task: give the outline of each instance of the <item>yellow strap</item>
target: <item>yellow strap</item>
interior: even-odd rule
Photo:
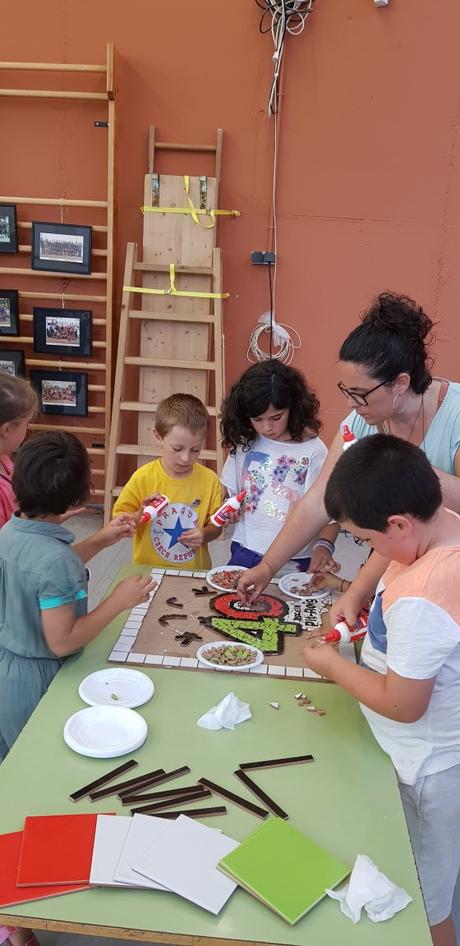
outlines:
[[[178,297],[205,298],[206,299],[224,299],[229,298],[230,293],[218,293],[199,291],[180,291],[175,288],[175,264],[170,264],[169,268],[170,286],[166,289],[154,289],[141,287],[123,286],[123,291],[143,294],[166,295],[170,295]]]
[[[203,229],[212,229],[215,225],[217,216],[239,216],[240,212],[236,210],[198,209],[195,207],[189,193],[190,180],[189,175],[184,175],[184,186],[185,192],[189,206],[184,208],[172,207],[164,207],[142,206],[140,209],[143,214],[150,212],[161,213],[190,214],[194,222]],[[200,221],[200,216],[211,216],[211,223],[207,224]]]

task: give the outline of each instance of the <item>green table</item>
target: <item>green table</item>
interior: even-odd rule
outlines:
[[[160,767],[171,769],[188,763],[192,774],[175,784],[175,788],[203,775],[243,795],[247,792],[232,774],[239,762],[312,752],[315,763],[261,771],[254,777],[289,812],[292,823],[351,866],[358,853],[368,854],[393,881],[407,889],[415,901],[388,923],[372,924],[364,914],[356,926],[341,914],[338,904],[326,898],[293,928],[239,888],[217,918],[174,895],[157,892],[98,888],[10,908],[0,918],[0,922],[36,928],[195,946],[230,946],[241,943],[304,946],[432,946],[393,768],[372,737],[356,703],[336,686],[323,683],[305,683],[302,688],[327,713],[322,718],[298,706],[293,695],[300,690],[299,682],[219,672],[145,668],[155,684],[154,698],[139,710],[150,725],[147,741],[134,755],[139,762],[139,773]],[[126,814],[116,800],[110,798],[92,805],[87,798],[74,805],[67,795],[115,766],[118,760],[93,760],[75,754],[63,743],[62,730],[67,717],[85,706],[78,697],[78,684],[90,672],[102,668],[124,621],[121,615],[79,656],[67,660],[0,769],[0,833],[21,830],[25,815],[111,810]],[[198,727],[195,720],[231,690],[251,705],[253,717],[233,731],[212,732]],[[228,802],[228,815],[205,821],[240,840],[262,823]],[[117,579],[136,569],[125,565]],[[279,701],[279,711],[269,707],[270,701]],[[208,803],[225,804],[219,798]]]

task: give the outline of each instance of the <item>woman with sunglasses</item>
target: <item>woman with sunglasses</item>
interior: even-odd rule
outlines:
[[[281,566],[325,527],[328,519],[324,506],[324,492],[329,476],[343,449],[342,427],[346,424],[358,439],[379,432],[389,433],[421,447],[438,473],[446,506],[460,513],[460,385],[431,376],[427,347],[433,323],[419,306],[407,297],[387,292],[380,294],[363,316],[360,323],[343,342],[339,354],[340,390],[352,407],[335,437],[319,477],[295,509],[257,567],[244,573],[237,588],[242,599],[250,603],[260,594]],[[388,563],[374,553],[331,613],[331,621],[343,618],[353,625],[364,601],[372,595]]]

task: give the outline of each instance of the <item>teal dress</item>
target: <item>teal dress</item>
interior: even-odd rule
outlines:
[[[84,563],[70,547],[76,536],[60,525],[35,519],[24,519],[15,514],[0,531],[0,759],[4,758],[53,679],[63,661],[55,656],[47,646],[42,627],[41,611],[67,604],[73,604],[76,617],[84,615],[87,609],[87,581]]]
[[[447,392],[441,405],[435,414],[420,446],[425,453],[432,466],[448,474],[455,475],[454,462],[457,451],[460,447],[460,383],[449,382]],[[377,427],[367,424],[364,419],[353,410],[343,422],[348,425],[358,439],[378,433]]]

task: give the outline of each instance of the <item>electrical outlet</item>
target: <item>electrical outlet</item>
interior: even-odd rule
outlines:
[[[271,251],[252,251],[251,256],[251,263],[257,265],[274,265],[276,258],[275,253]]]

